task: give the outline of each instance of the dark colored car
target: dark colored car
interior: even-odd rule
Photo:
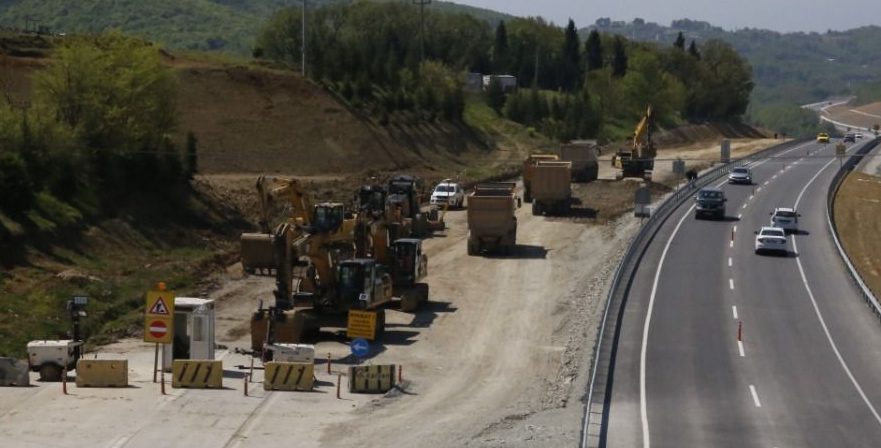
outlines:
[[[695,218],[697,219],[708,216],[718,219],[724,219],[726,210],[725,204],[727,201],[723,190],[717,188],[705,187],[700,190],[695,197],[696,204],[695,211]]]
[[[843,141],[846,143],[849,142],[855,142],[856,138],[856,134],[852,133],[847,133],[844,137]]]

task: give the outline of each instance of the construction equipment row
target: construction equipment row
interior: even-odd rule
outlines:
[[[363,185],[355,195],[356,210],[347,211],[341,203],[311,204],[302,185],[295,179],[259,177],[257,184],[261,207],[260,233],[246,233],[241,236],[243,269],[250,274],[275,276],[274,305],[267,307],[260,306],[251,319],[251,348],[268,360],[272,358],[272,349],[279,343],[298,343],[307,334],[319,332],[322,327],[349,327],[350,310],[372,314],[375,327],[370,333],[373,339],[381,338],[385,327],[385,306],[399,300],[402,311],[411,312],[428,299],[429,287],[422,280],[427,274],[427,256],[423,253],[421,237],[445,228],[443,216],[436,207],[426,213],[421,210],[420,182],[415,176],[394,176],[384,185]],[[271,221],[274,209],[279,206],[285,210],[285,218],[273,227]]]

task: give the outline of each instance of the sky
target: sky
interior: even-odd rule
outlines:
[[[868,25],[881,25],[881,1],[874,0],[747,0],[544,0],[448,0],[452,2],[496,10],[519,16],[539,16],[564,26],[571,17],[579,28],[592,24],[600,17],[629,21],[637,17],[666,26],[674,19],[686,18],[705,21],[728,30],[744,28],[760,28],[782,32],[811,31],[824,32],[830,29],[840,31]]]

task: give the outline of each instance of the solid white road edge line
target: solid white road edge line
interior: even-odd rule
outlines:
[[[830,333],[808,282],[800,259],[796,257],[797,266],[802,280],[822,328],[829,343],[841,366],[859,394],[877,421],[881,426],[881,417],[869,399],[864,392],[861,386],[852,373],[842,356],[835,342]],[[796,209],[808,188],[819,176],[824,171],[836,160],[834,158],[824,165],[808,182],[803,188],[796,199],[795,205]],[[798,253],[796,240],[794,234],[792,237],[794,252]]]
[[[761,403],[758,396],[756,389],[754,385],[749,385],[749,388],[756,407],[759,408],[761,407]]]

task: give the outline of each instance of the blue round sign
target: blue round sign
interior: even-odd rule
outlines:
[[[370,347],[369,343],[366,339],[362,338],[357,338],[351,341],[350,348],[353,355],[360,358],[366,357],[370,351]]]

